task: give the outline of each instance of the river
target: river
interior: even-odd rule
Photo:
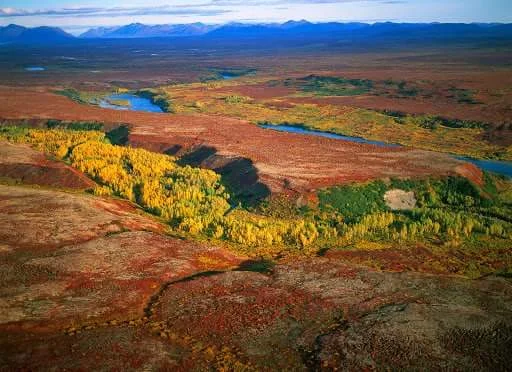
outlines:
[[[363,138],[357,137],[346,136],[333,133],[312,130],[290,125],[276,125],[262,124],[260,127],[273,130],[299,134],[325,137],[353,142],[369,144],[386,147],[398,147],[402,145],[392,144],[380,141],[367,140]],[[512,162],[492,160],[482,160],[459,156],[452,155],[455,159],[466,161],[474,164],[483,170],[507,176],[512,178]]]

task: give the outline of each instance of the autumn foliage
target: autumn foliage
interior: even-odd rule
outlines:
[[[220,175],[210,170],[178,165],[173,157],[136,148],[116,146],[109,143],[101,132],[59,130],[17,129],[2,132],[3,137],[15,142],[29,143],[59,159],[66,159],[74,167],[92,177],[99,185],[93,190],[96,195],[113,195],[133,201],[148,211],[167,220],[173,228],[195,235],[205,235],[213,238],[226,240],[246,246],[275,245],[279,246],[288,245],[302,247],[309,245],[320,235],[314,223],[301,220],[290,220],[259,216],[243,211],[230,212],[229,196],[220,181]]]
[[[458,246],[462,240],[470,240],[477,236],[495,239],[509,239],[512,231],[509,221],[510,209],[495,196],[491,199],[492,189],[485,192],[471,185],[467,180],[454,178],[428,181],[395,181],[396,187],[414,190],[419,204],[414,210],[403,213],[389,210],[384,203],[383,195],[389,186],[379,181],[366,185],[337,187],[320,193],[320,209],[304,213],[297,210],[288,211],[284,214],[243,210],[230,203],[230,197],[222,184],[220,175],[210,170],[176,164],[174,157],[141,149],[112,145],[102,132],[55,129],[48,130],[4,127],[0,129],[0,137],[13,142],[31,144],[36,148],[66,162],[91,177],[99,185],[92,191],[98,196],[115,196],[135,202],[148,212],[164,219],[176,231],[198,237],[226,241],[236,244],[239,249],[249,254],[276,255],[286,252],[316,253],[322,246],[337,247],[349,247],[357,242],[369,240],[403,242],[439,240]]]

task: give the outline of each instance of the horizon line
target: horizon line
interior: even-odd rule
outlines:
[[[258,25],[283,25],[287,23],[294,22],[298,23],[305,22],[312,24],[327,24],[331,23],[342,24],[364,24],[368,25],[383,24],[408,24],[441,25],[445,24],[462,25],[510,25],[512,22],[451,22],[441,22],[437,21],[427,22],[414,22],[391,20],[347,20],[325,21],[310,21],[306,19],[290,19],[282,22],[241,20],[225,22],[202,22],[198,21],[185,23],[186,22],[156,23],[143,23],[137,21],[119,25],[72,25],[74,26],[60,25],[52,26],[47,24],[43,24],[36,26],[26,26],[16,23],[0,24],[0,28],[14,26],[23,27],[27,29],[34,29],[44,27],[58,28],[71,34],[71,35],[78,36],[90,30],[104,28],[118,29],[124,27],[132,25],[155,26],[191,25],[196,24],[200,24],[208,26],[227,26],[231,24]],[[77,34],[65,30],[86,30]]]

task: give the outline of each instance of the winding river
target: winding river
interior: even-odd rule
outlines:
[[[311,130],[290,125],[276,125],[262,124],[260,127],[273,130],[306,135],[310,135],[336,139],[360,143],[371,144],[386,147],[399,147],[402,145],[395,144],[391,144],[380,141],[373,141],[358,137],[345,136],[333,133]],[[472,163],[484,170],[495,173],[507,176],[512,178],[512,162],[492,160],[482,160],[459,156],[452,155],[454,158]]]
[[[160,113],[164,111],[158,106],[152,103],[150,99],[127,93],[122,93],[118,94],[111,94],[99,102],[100,107],[118,110],[126,110],[152,112]],[[291,125],[279,125],[261,124],[260,127],[272,130],[300,134],[317,136],[360,143],[369,144],[386,147],[399,147],[402,145],[396,144],[392,144],[380,141],[367,140],[359,137],[346,136],[333,133],[307,129]],[[512,162],[491,160],[482,160],[459,156],[452,155],[454,158],[472,163],[484,170],[487,171],[512,177]],[[115,104],[117,100],[121,104]]]

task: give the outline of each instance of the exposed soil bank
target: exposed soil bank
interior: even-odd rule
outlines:
[[[61,162],[48,160],[43,154],[32,149],[26,145],[16,144],[0,141],[0,178],[4,178],[13,182],[20,182],[26,184],[30,184],[75,189],[85,189],[94,187],[95,183],[83,174],[73,168],[68,166]]]

